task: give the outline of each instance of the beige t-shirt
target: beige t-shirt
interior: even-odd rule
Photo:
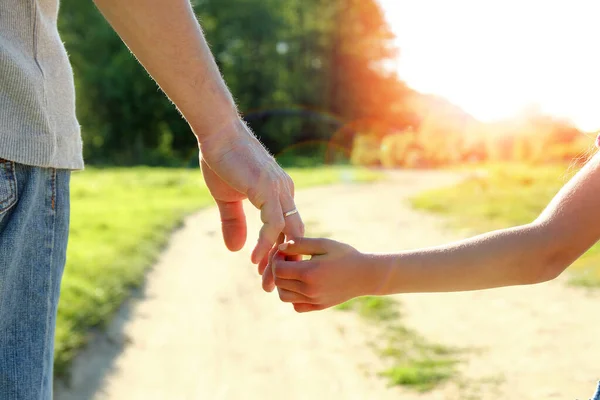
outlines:
[[[0,0],[0,158],[34,166],[70,169],[83,169],[82,145],[79,126],[75,112],[75,94],[73,76],[66,51],[57,31],[58,0]]]

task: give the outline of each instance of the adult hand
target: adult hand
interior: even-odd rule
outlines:
[[[223,80],[189,0],[154,1],[150,6],[148,1],[138,0],[121,1],[115,0],[94,0],[97,6],[142,64],[184,116],[197,137],[202,153],[202,168],[206,182],[219,207],[223,224],[223,234],[227,248],[238,251],[246,241],[246,223],[242,208],[242,200],[248,198],[260,210],[264,225],[251,259],[256,263],[264,259],[282,231],[291,238],[300,236],[304,232],[299,215],[291,216],[284,221],[283,213],[294,209],[292,181],[266,151],[240,119],[232,96]]]
[[[259,273],[263,273],[267,267],[269,252],[283,240],[278,240],[282,233],[288,240],[304,236],[304,226],[299,213],[284,218],[284,213],[295,209],[294,183],[239,118],[227,123],[218,131],[203,139],[199,144],[201,152],[201,168],[207,185],[218,206],[221,218],[223,235],[226,246],[232,251],[241,250],[246,240],[247,230],[242,201],[247,198],[261,213],[262,226],[257,243],[251,255],[251,261],[259,266]],[[269,279],[272,283],[272,277],[269,271]]]

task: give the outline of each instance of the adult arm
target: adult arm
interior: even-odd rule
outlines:
[[[263,223],[258,242],[252,254],[252,261],[256,263],[266,259],[267,254],[282,232],[289,237],[302,237],[304,227],[298,214],[284,219],[283,213],[295,208],[293,182],[253,135],[240,118],[231,94],[222,78],[195,16],[189,0],[94,0],[97,6],[128,47],[177,107],[190,125],[197,138],[202,155],[201,164],[205,180],[220,210],[224,238],[227,246],[232,250],[238,250],[244,245],[246,238],[246,223],[241,201],[247,197],[260,211]]]

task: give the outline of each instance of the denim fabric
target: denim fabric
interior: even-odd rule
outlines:
[[[589,400],[600,400],[600,382],[598,382],[598,386],[596,391],[592,398]]]
[[[55,326],[60,284],[65,263],[69,220],[69,171],[27,166],[0,159],[0,400],[50,400],[52,396],[53,359]]]

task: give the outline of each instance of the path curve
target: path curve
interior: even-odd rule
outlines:
[[[405,324],[431,340],[453,346],[476,348],[465,355],[461,377],[423,396],[400,388],[390,388],[376,374],[382,365],[367,344],[374,331],[355,315],[332,310],[304,315],[295,314],[290,306],[279,302],[276,295],[262,293],[256,269],[247,262],[254,236],[239,254],[226,252],[218,229],[218,215],[215,209],[206,209],[187,219],[147,278],[145,288],[120,311],[106,334],[98,335],[74,362],[71,386],[56,385],[55,400],[208,399],[212,400],[399,399],[568,399],[589,397],[600,374],[600,324],[594,323],[600,311],[599,294],[566,287],[563,279],[534,287],[451,294],[399,295]],[[388,180],[371,184],[342,184],[299,191],[296,201],[310,232],[348,242],[365,251],[389,251],[443,243],[460,235],[444,228],[444,220],[409,209],[407,198],[420,191],[457,182],[462,176],[444,172],[403,171],[391,173]],[[250,234],[259,231],[256,213],[248,208]]]

